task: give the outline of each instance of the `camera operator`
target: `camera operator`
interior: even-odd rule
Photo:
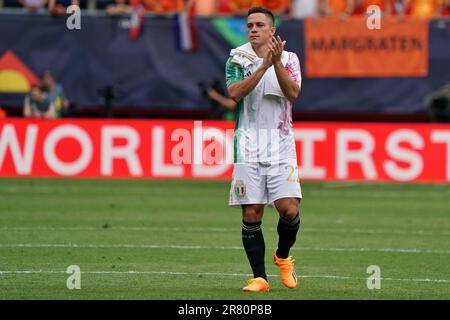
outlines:
[[[425,98],[425,105],[427,106],[430,117],[433,122],[450,123],[450,84],[447,84],[435,92]]]
[[[237,105],[235,101],[225,95],[225,92],[221,85],[220,81],[217,80],[212,83],[199,83],[199,86],[202,92],[202,94],[210,100],[213,110],[210,118],[214,120],[234,120],[235,116],[235,110]]]
[[[25,96],[23,113],[24,117],[28,118],[51,119],[56,118],[56,113],[54,104],[50,101],[47,95],[40,86],[36,85],[31,88],[31,89],[29,94]]]
[[[57,83],[52,73],[48,70],[46,70],[43,75],[42,83],[40,88],[46,93],[49,100],[55,107],[55,115],[58,119],[69,115],[73,108],[73,106],[67,98],[64,92],[62,84]]]

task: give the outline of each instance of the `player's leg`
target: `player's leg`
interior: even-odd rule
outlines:
[[[297,234],[300,227],[300,222],[299,207],[301,199],[297,198],[281,198],[274,202],[276,208],[279,214],[279,219],[277,229],[279,237],[278,248],[276,252],[276,256],[283,259],[288,258],[290,250],[295,243]]]
[[[267,195],[265,185],[265,179],[259,175],[257,164],[235,164],[233,175],[233,181],[230,193],[230,205],[235,206],[239,205],[242,209],[242,240],[244,248],[254,275],[254,278],[250,280],[248,285],[242,290],[247,291],[267,291],[269,288],[265,271],[264,256],[265,258],[265,244],[261,226],[264,209],[264,206],[267,202]]]
[[[242,208],[243,221],[242,232],[242,239],[246,254],[253,272],[254,278],[248,281],[248,285],[242,289],[244,291],[248,291],[257,292],[270,290],[265,270],[265,264],[264,260],[265,256],[265,243],[261,227],[264,208],[264,205],[258,205],[243,205]]]
[[[300,199],[296,198],[283,198],[275,201],[275,205],[280,215],[277,227],[278,234],[279,236],[278,247],[273,257],[274,263],[279,267],[282,283],[288,288],[292,289],[296,287],[298,281],[294,263],[295,261],[293,257],[288,254],[295,242],[297,234],[300,227],[300,219],[298,207],[299,207]]]
[[[265,264],[264,260],[265,256],[265,243],[261,227],[264,208],[264,205],[243,205],[242,208],[243,219],[242,236],[243,245],[253,272],[255,278],[264,278],[267,282],[267,276],[265,270]]]
[[[296,160],[292,159],[282,164],[273,170],[272,174],[268,175],[267,182],[269,198],[269,202],[275,206],[279,214],[279,221],[277,227],[279,238],[277,251],[274,254],[274,262],[279,268],[283,284],[289,288],[295,288],[297,284],[297,278],[294,266],[294,259],[288,254],[295,242],[297,234],[300,227],[300,222],[299,207],[302,195],[298,175],[298,170]]]

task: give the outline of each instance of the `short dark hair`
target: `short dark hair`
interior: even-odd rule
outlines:
[[[270,18],[272,22],[274,26],[275,24],[275,19],[274,15],[271,10],[268,9],[263,7],[253,7],[249,9],[247,16],[249,16],[252,14],[258,13],[262,13],[270,17]]]

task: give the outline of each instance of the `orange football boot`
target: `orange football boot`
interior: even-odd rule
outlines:
[[[262,292],[269,291],[269,284],[265,279],[261,277],[257,277],[249,280],[247,286],[242,289],[245,292]]]
[[[297,284],[297,276],[294,267],[294,262],[295,260],[290,255],[288,258],[284,259],[278,258],[274,252],[274,264],[278,266],[280,271],[281,279],[283,283],[287,288],[292,288],[290,289],[296,288]]]

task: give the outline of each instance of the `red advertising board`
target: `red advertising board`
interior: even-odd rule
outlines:
[[[0,121],[0,177],[63,177],[94,178],[231,179],[233,165],[233,123],[216,121],[108,120],[43,120],[5,119]],[[335,180],[433,182],[450,183],[450,125],[426,124],[321,123],[297,123],[294,127],[300,176],[304,180]]]

